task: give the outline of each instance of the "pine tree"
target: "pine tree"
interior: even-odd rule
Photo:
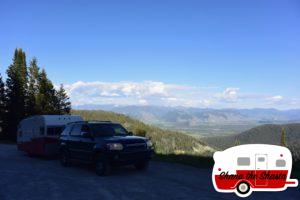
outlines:
[[[36,100],[39,88],[38,84],[39,82],[39,68],[37,64],[37,59],[35,58],[33,58],[30,63],[30,66],[28,70],[29,72],[28,78],[29,76],[28,93],[28,115],[33,115],[38,114],[38,109],[36,105]]]
[[[25,52],[22,51],[22,49],[16,49],[14,54],[13,63],[9,66],[7,70],[6,89],[7,105],[6,103],[7,114],[5,118],[5,125],[6,123],[5,131],[8,135],[10,139],[16,140],[16,131],[18,123],[26,116],[26,109],[27,87],[27,74],[26,59]]]
[[[47,77],[46,71],[43,69],[39,74],[39,79],[38,86],[39,88],[36,100],[37,112],[40,114],[59,114],[56,108],[58,108],[56,106],[58,101],[56,96],[55,94],[56,92],[54,88],[52,83]]]
[[[2,78],[1,73],[0,75],[0,136],[4,137],[3,136],[4,123],[5,109],[6,98],[5,95],[5,86],[3,81]]]
[[[236,138],[234,146],[239,146],[240,145],[240,141]]]
[[[59,114],[69,114],[71,109],[71,102],[69,101],[69,97],[67,95],[65,90],[63,86],[63,84],[61,84],[59,89],[56,93],[57,103],[56,109]]]
[[[282,128],[281,133],[281,143],[280,141],[281,145],[281,146],[285,146],[286,147],[287,146],[286,139],[286,133],[285,128]]]

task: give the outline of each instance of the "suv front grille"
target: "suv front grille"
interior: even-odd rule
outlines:
[[[131,144],[125,144],[125,151],[131,151],[129,152],[136,151],[141,151],[146,149],[146,143],[133,143]]]

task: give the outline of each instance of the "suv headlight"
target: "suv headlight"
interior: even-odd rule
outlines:
[[[108,144],[107,145],[108,149],[111,150],[123,150],[123,145],[120,143],[110,143]]]
[[[151,141],[149,139],[146,143],[148,148],[151,148],[153,145]]]

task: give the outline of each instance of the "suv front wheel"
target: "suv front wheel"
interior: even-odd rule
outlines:
[[[62,165],[63,166],[68,167],[66,166],[70,166],[70,160],[68,151],[65,149],[63,149],[60,154],[60,162]]]
[[[109,164],[106,159],[102,158],[97,158],[95,164],[95,168],[96,172],[99,176],[103,176],[108,175],[108,174],[110,170],[110,168]]]
[[[147,160],[142,160],[144,161],[140,161],[138,162],[134,165],[136,169],[141,170],[146,170],[147,169],[149,165],[149,161]]]

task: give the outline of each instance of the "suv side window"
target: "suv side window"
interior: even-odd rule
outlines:
[[[61,134],[62,135],[69,135],[70,132],[72,127],[71,125],[67,125],[66,127]]]
[[[70,135],[75,136],[80,136],[81,132],[81,130],[82,124],[75,124],[73,127],[71,132]]]
[[[87,124],[83,124],[81,128],[81,131],[84,132],[90,133],[90,129],[88,125]]]
[[[81,132],[80,135],[84,137],[87,137],[82,134],[85,134],[83,133],[91,135],[90,127],[86,124],[83,124],[81,128]]]

